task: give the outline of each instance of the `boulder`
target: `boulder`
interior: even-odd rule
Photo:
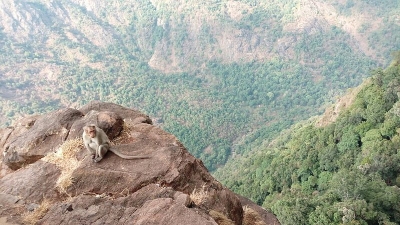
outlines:
[[[11,169],[16,170],[24,166],[35,162],[41,158],[49,152],[53,151],[58,146],[68,137],[69,131],[74,121],[84,116],[81,112],[75,109],[67,108],[52,112],[37,118],[35,121],[28,124],[30,126],[23,125],[26,129],[26,131],[22,130],[12,129],[4,145],[4,149],[3,156],[4,154],[3,162]]]

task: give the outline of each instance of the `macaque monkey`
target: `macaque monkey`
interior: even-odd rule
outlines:
[[[116,154],[118,156],[125,159],[141,159],[148,158],[150,157],[142,156],[129,156],[121,153],[116,150],[111,148],[110,145],[110,141],[108,137],[104,131],[100,128],[93,124],[86,126],[82,129],[84,130],[82,135],[85,147],[90,153],[94,162],[98,162],[101,161],[107,152],[109,150]]]

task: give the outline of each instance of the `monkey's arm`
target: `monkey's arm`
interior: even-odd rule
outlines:
[[[87,150],[90,154],[93,160],[93,158],[95,158],[97,153],[96,148],[92,148],[91,145],[92,144],[85,144],[85,146]],[[93,147],[95,147],[94,145]]]
[[[132,156],[126,155],[122,153],[115,149],[112,148],[108,149],[118,156],[124,159],[129,159],[127,160],[134,159],[143,159],[152,158],[149,156]]]
[[[94,158],[96,154],[96,146],[94,149],[91,145],[91,140],[89,136],[84,132],[82,136],[84,144],[84,145],[87,150],[92,156],[92,158]],[[96,143],[92,143],[92,145],[94,144]]]

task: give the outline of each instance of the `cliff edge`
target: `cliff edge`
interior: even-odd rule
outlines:
[[[3,150],[0,172],[0,219],[11,224],[161,224],[197,224],[201,225],[212,224],[280,224],[274,216],[248,200],[235,194],[223,186],[211,176],[201,161],[193,157],[174,136],[153,125],[151,119],[141,112],[114,104],[95,101],[79,109],[66,108],[43,115],[33,116],[19,120],[14,127],[0,129],[0,146]],[[105,158],[98,163],[94,163],[84,147],[81,137],[83,126],[89,123],[95,123],[106,132],[113,142],[112,147],[127,155],[147,156],[149,158],[126,160],[121,158],[109,151]]]

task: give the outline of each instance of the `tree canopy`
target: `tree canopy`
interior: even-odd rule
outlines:
[[[224,181],[227,186],[236,192],[249,197],[261,205],[272,210],[283,224],[400,224],[400,216],[400,108],[400,66],[396,63],[386,69],[378,69],[374,70],[370,79],[366,80],[351,105],[340,113],[338,118],[331,124],[324,126],[317,126],[315,118],[296,125],[284,133],[266,148],[261,147],[239,160],[228,163],[226,167],[215,173],[216,177]],[[232,167],[236,168],[233,173],[227,173]]]

